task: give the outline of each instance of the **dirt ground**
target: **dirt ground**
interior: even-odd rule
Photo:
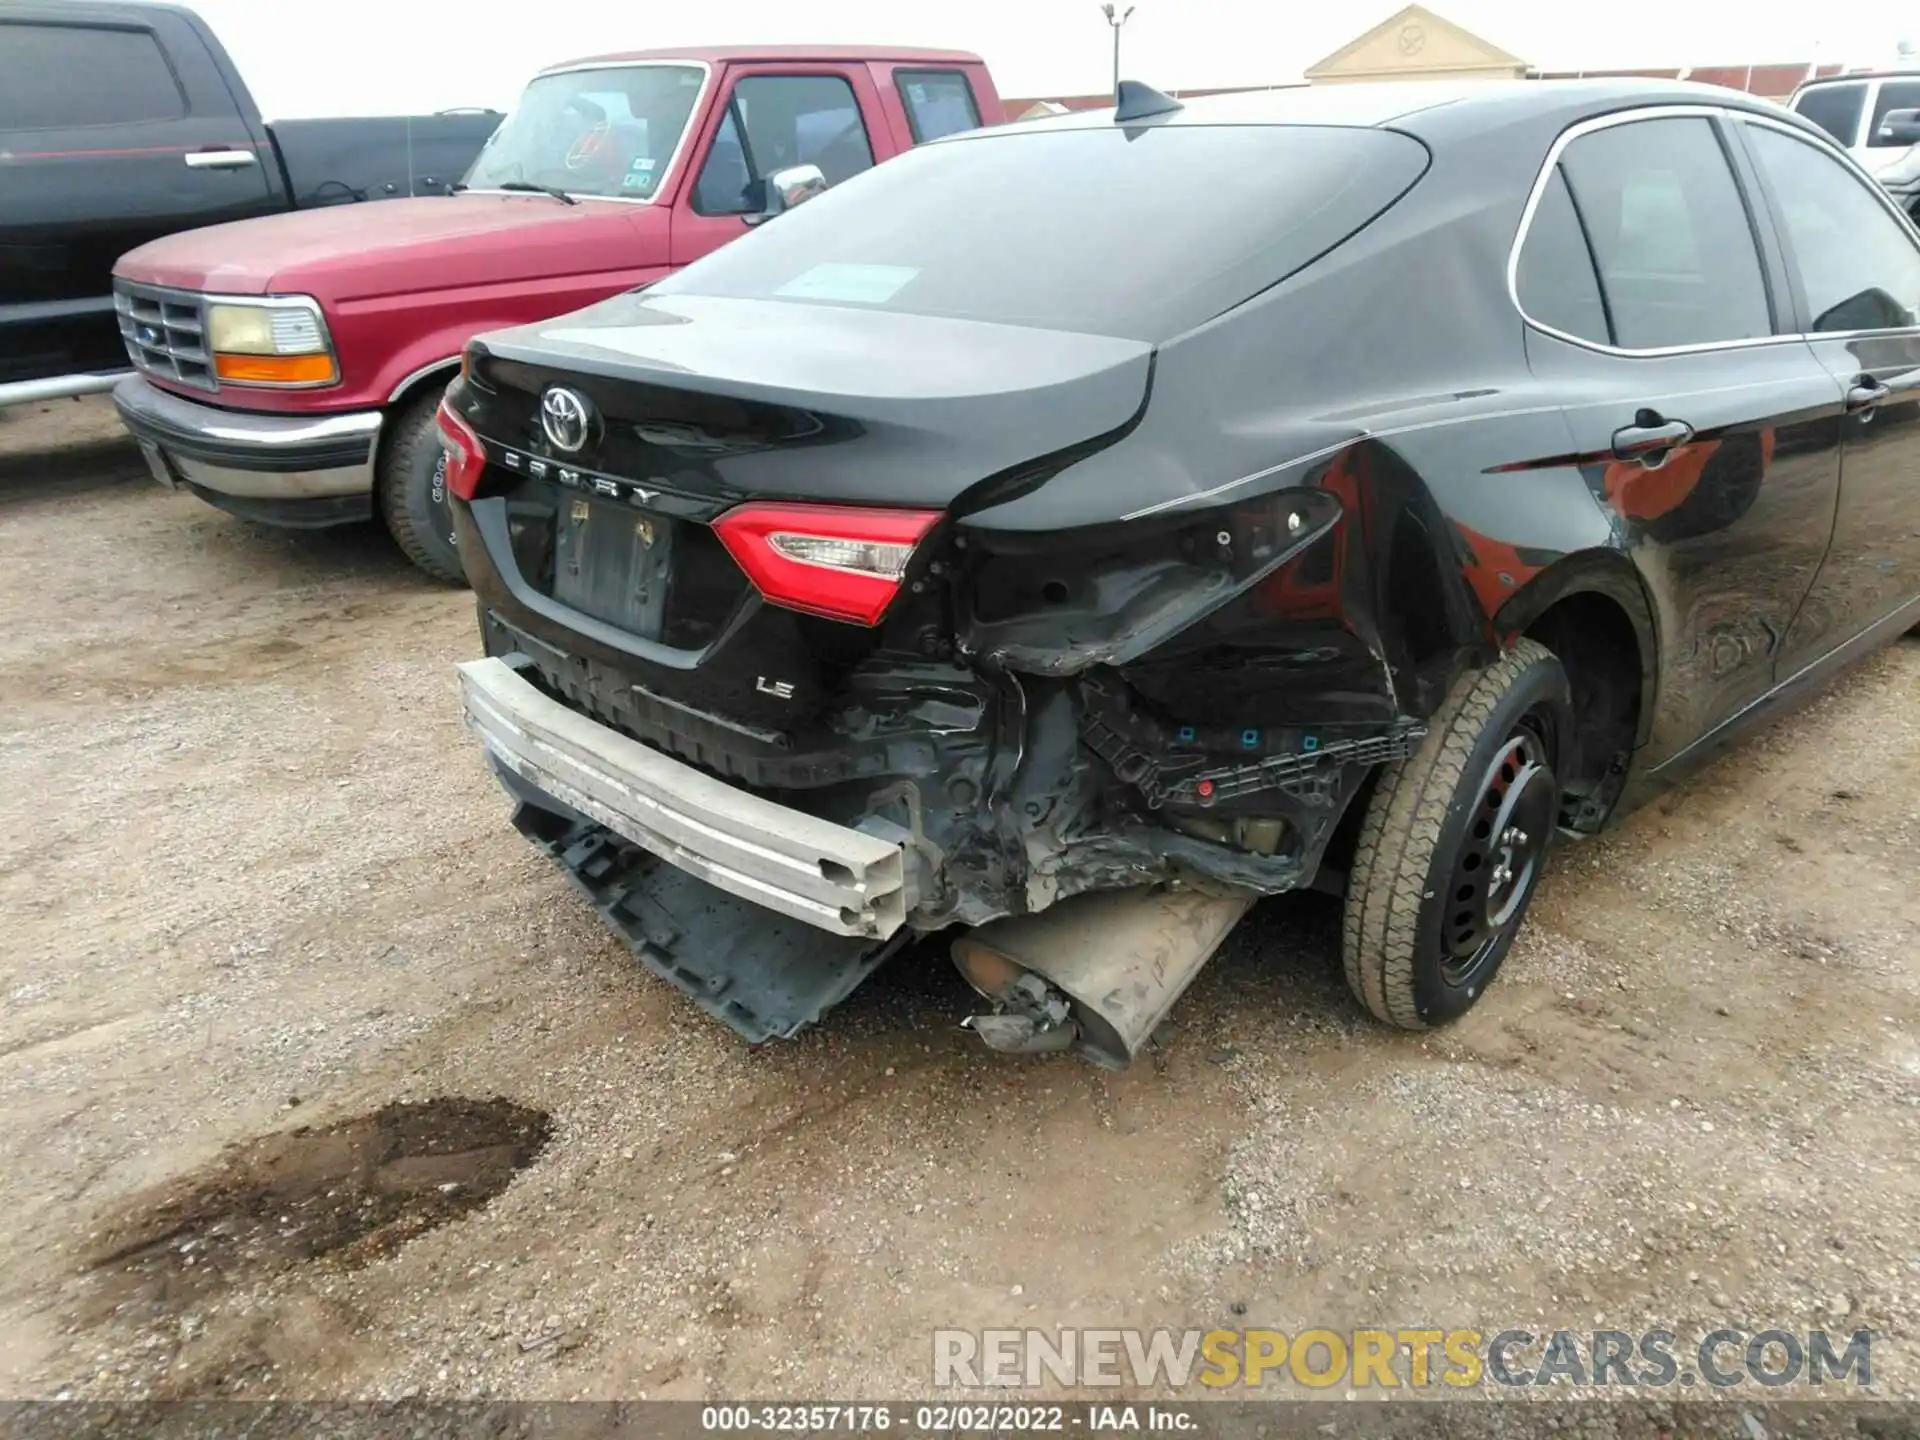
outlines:
[[[909,952],[798,1042],[751,1051],[637,966],[557,873],[507,826],[507,807],[458,721],[451,664],[476,652],[471,600],[421,580],[376,532],[287,535],[253,529],[150,482],[96,400],[0,415],[0,958],[0,1393],[12,1396],[893,1397],[928,1393],[935,1327],[1274,1326],[1873,1329],[1878,1393],[1920,1396],[1914,1329],[1920,1312],[1920,887],[1920,642],[1901,642],[1605,840],[1563,850],[1499,985],[1463,1023],[1423,1038],[1365,1021],[1339,980],[1336,906],[1310,895],[1262,905],[1193,987],[1158,1053],[1126,1073],[992,1056],[956,1029],[968,992],[938,953]]]

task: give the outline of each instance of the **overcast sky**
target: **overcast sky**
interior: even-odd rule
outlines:
[[[469,103],[507,108],[528,76],[542,65],[597,52],[706,43],[846,42],[957,47],[984,54],[1004,96],[1096,92],[1108,86],[1111,40],[1095,0],[704,0],[683,4],[636,4],[629,0],[333,0],[309,7],[281,0],[188,0],[220,33],[268,117],[422,112]],[[1818,59],[1880,65],[1892,63],[1899,39],[1920,39],[1920,16],[1901,3],[1759,5],[1741,0],[1444,0],[1428,7],[1538,67],[1553,69],[1759,63]],[[1400,8],[1396,3],[1312,4],[1295,0],[1140,0],[1123,36],[1123,72],[1167,89],[1297,81],[1302,69]]]

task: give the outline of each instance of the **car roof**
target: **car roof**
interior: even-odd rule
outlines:
[[[582,67],[635,62],[685,61],[715,64],[732,61],[748,61],[821,63],[836,62],[889,62],[954,65],[983,63],[976,54],[955,50],[864,45],[776,45],[754,46],[735,45],[628,51],[584,57],[545,67],[542,74]]]
[[[1183,102],[1180,110],[1145,118],[1139,123],[1174,125],[1305,125],[1359,127],[1408,126],[1408,122],[1444,114],[1450,132],[1471,131],[1479,120],[1489,128],[1532,117],[1544,118],[1654,105],[1709,105],[1779,116],[1787,113],[1773,102],[1718,86],[1680,81],[1619,77],[1571,80],[1412,81],[1300,86],[1199,97]],[[997,127],[996,133],[1102,127],[1114,124],[1111,108],[1044,117]]]

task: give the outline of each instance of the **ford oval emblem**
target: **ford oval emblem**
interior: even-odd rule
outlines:
[[[540,406],[542,427],[547,438],[556,449],[570,454],[580,451],[589,441],[596,417],[595,411],[587,398],[572,389],[561,386],[552,386],[543,393]]]

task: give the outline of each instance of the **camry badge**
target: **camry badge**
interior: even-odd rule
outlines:
[[[590,439],[596,415],[590,402],[578,392],[563,386],[552,386],[545,391],[540,402],[541,423],[547,439],[558,450],[571,454],[583,449]]]

